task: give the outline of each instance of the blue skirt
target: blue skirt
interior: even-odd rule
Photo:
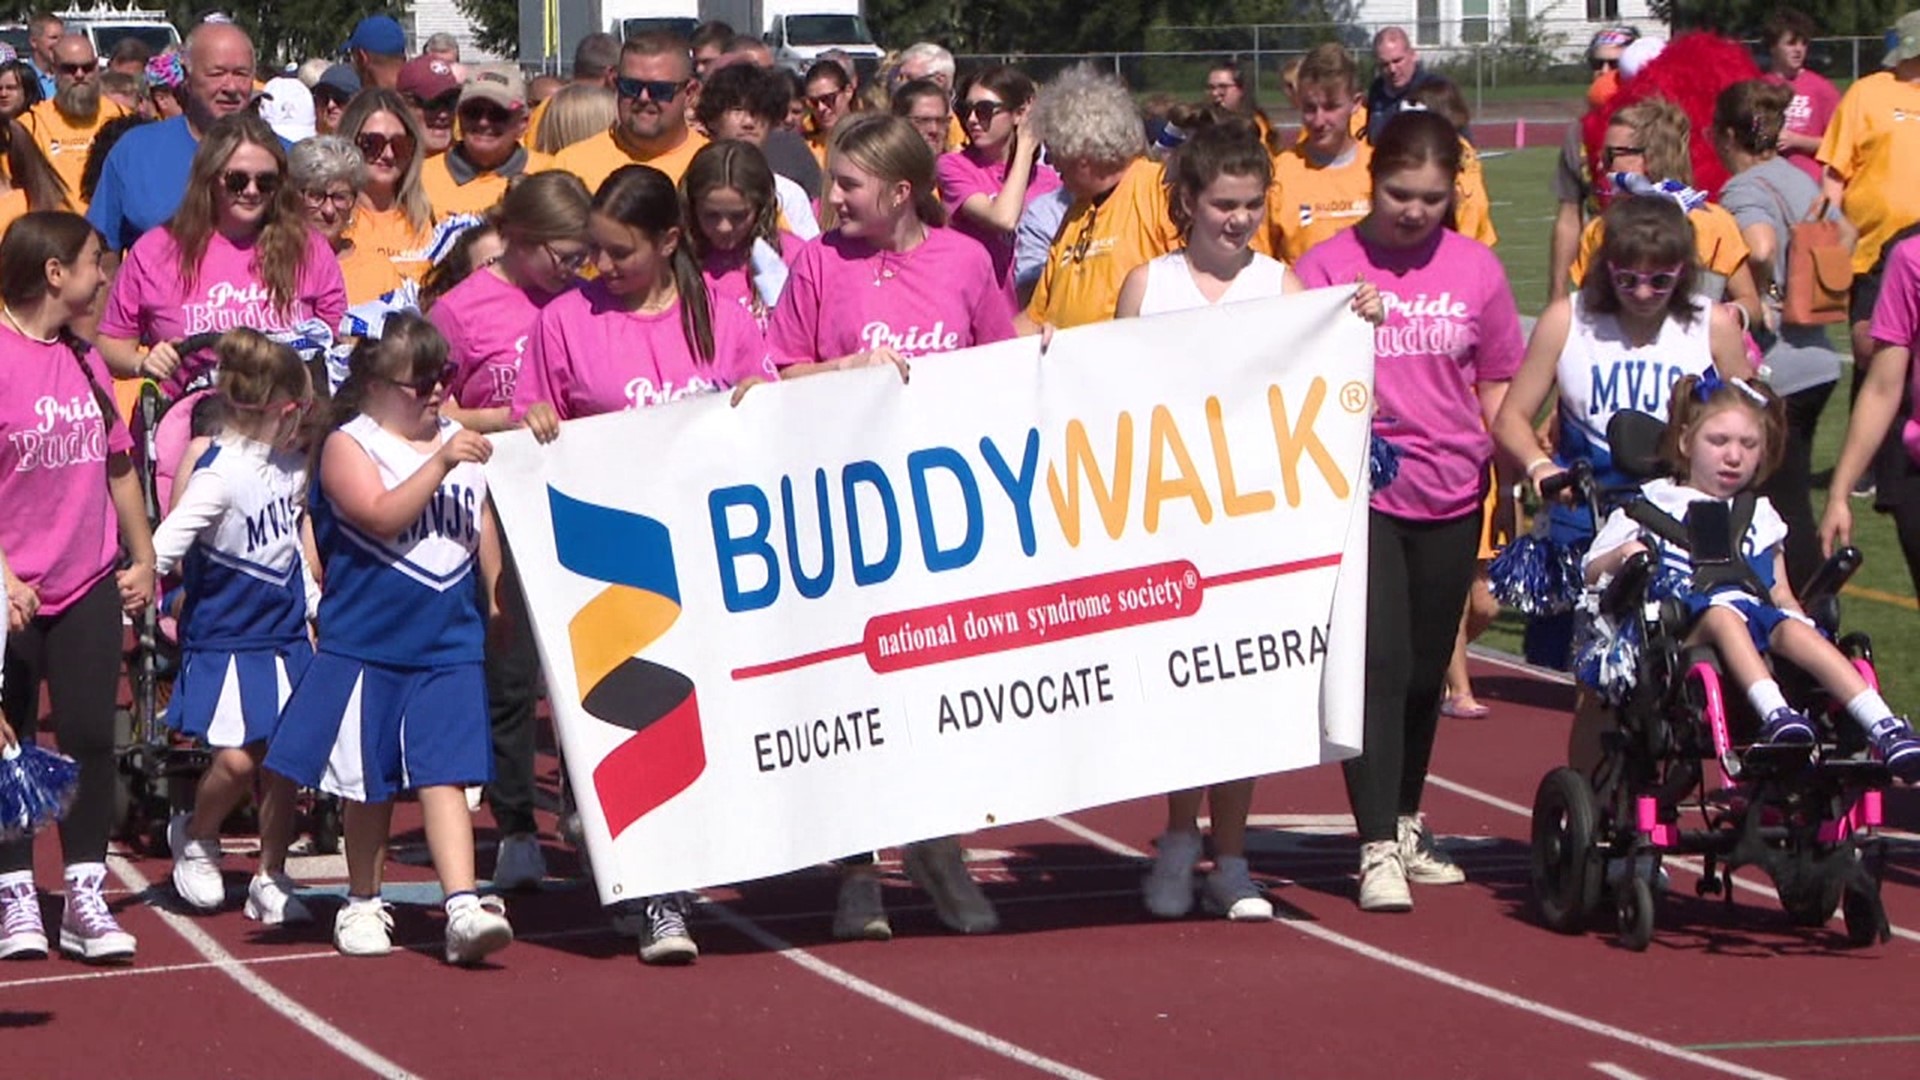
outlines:
[[[492,748],[484,665],[478,662],[431,668],[398,668],[327,653],[323,647],[288,703],[263,764],[298,783],[360,802],[384,803],[406,790],[445,785],[478,785],[492,780]]]
[[[313,660],[313,650],[307,640],[299,639],[277,647],[237,651],[186,649],[163,722],[168,727],[217,748],[238,748],[267,741],[275,732],[284,706]]]

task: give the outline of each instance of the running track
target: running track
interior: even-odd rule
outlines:
[[[1886,900],[1899,938],[1857,953],[1840,947],[1840,932],[1790,929],[1764,882],[1739,890],[1735,908],[1693,898],[1694,877],[1677,866],[1652,949],[1632,955],[1603,934],[1560,938],[1526,919],[1527,806],[1539,777],[1562,754],[1569,689],[1485,658],[1475,670],[1491,719],[1444,722],[1427,812],[1472,877],[1467,886],[1419,890],[1411,916],[1363,916],[1351,900],[1355,853],[1337,768],[1266,780],[1256,801],[1255,872],[1269,882],[1283,918],[1274,924],[1149,921],[1138,905],[1139,857],[1162,822],[1154,799],[974,835],[967,843],[1006,924],[1001,934],[969,940],[944,933],[911,887],[889,886],[898,938],[889,944],[833,943],[828,932],[835,882],[825,870],[709,893],[695,927],[704,955],[692,969],[648,970],[605,925],[563,848],[549,846],[550,888],[510,902],[520,940],[486,970],[450,970],[438,960],[440,922],[416,820],[404,825],[387,886],[407,952],[371,961],[336,957],[324,926],[269,933],[241,919],[236,904],[252,859],[228,859],[234,909],[209,919],[176,915],[163,861],[114,858],[122,920],[142,943],[138,967],[96,971],[62,959],[0,966],[0,1067],[14,1077],[288,1076],[1059,1077],[1125,1080],[1189,1076],[1577,1078],[1913,1076],[1920,1025],[1906,1005],[1920,931],[1920,835],[1920,799],[1903,791],[1888,800],[1894,840]],[[338,893],[339,867],[316,859],[302,875]],[[42,883],[58,882],[52,844],[40,845]]]

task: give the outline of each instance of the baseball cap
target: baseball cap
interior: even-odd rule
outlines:
[[[517,70],[509,68],[504,70],[486,70],[474,72],[462,87],[460,98],[462,104],[472,100],[482,100],[491,102],[511,112],[524,112],[527,108],[527,95],[524,80]]]
[[[343,54],[358,49],[374,55],[391,56],[403,56],[406,51],[406,38],[404,30],[396,20],[387,15],[372,15],[364,18],[358,23],[342,49]]]
[[[312,89],[318,90],[324,87],[337,92],[346,97],[350,98],[360,92],[362,85],[357,73],[350,66],[342,64],[333,64],[324,71]]]
[[[1900,18],[1886,36],[1887,52],[1882,67],[1891,68],[1907,60],[1920,58],[1920,9],[1908,13]]]
[[[397,75],[396,90],[402,95],[421,102],[431,102],[460,90],[460,81],[451,64],[442,59],[423,55],[407,62]]]
[[[181,57],[176,53],[163,53],[151,57],[146,65],[145,71],[148,82],[152,87],[176,90],[184,86],[187,80]]]
[[[258,113],[274,132],[290,142],[297,142],[316,135],[314,101],[310,90],[296,78],[283,76],[269,80],[258,97]]]

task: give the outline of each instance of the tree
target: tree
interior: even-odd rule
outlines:
[[[405,24],[406,11],[403,3],[386,4],[375,0],[256,0],[247,4],[233,4],[225,8],[236,23],[246,31],[255,43],[259,67],[266,71],[287,63],[297,63],[309,57],[336,57],[356,23],[365,16],[385,12]],[[204,12],[218,7],[207,0],[171,0],[167,7],[170,20],[185,32],[195,26]]]
[[[516,0],[456,0],[457,7],[472,21],[475,41],[482,48],[495,55],[510,59],[518,57],[519,37],[519,6]]]

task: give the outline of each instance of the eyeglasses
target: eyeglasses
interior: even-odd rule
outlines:
[[[1595,73],[1607,70],[1618,70],[1620,61],[1616,58],[1612,59],[1592,58],[1589,62],[1590,70]]]
[[[946,115],[932,117],[918,116],[908,116],[907,118],[911,126],[922,131],[945,131],[949,125],[949,120]]]
[[[343,108],[351,97],[349,93],[330,87],[320,87],[313,90],[312,94],[317,107],[328,108]]]
[[[644,94],[653,102],[661,104],[671,103],[680,91],[687,85],[687,81],[648,80],[619,77],[615,81],[615,88],[620,97],[626,99],[639,99]]]
[[[221,181],[225,190],[232,196],[238,196],[244,193],[251,187],[255,189],[263,196],[272,196],[278,189],[282,179],[278,172],[251,173],[240,170],[229,170],[222,174]]]
[[[385,377],[378,377],[380,381],[404,390],[410,391],[417,397],[423,399],[430,397],[434,391],[446,385],[449,373],[445,370],[440,372],[417,376],[410,380],[402,380]]]
[[[984,127],[989,126],[999,113],[1012,111],[1010,107],[1001,101],[983,100],[966,104],[958,111],[963,121],[970,120]]]
[[[1238,84],[1234,82],[1210,82],[1206,88],[1211,91],[1227,91],[1237,88]]]
[[[569,254],[564,254],[557,250],[549,243],[542,243],[541,248],[558,269],[568,272],[576,272],[586,264],[590,257],[590,251],[585,249]]]
[[[343,211],[352,206],[355,200],[355,194],[350,191],[331,192],[310,190],[301,192],[304,203],[309,210],[317,210],[326,205],[330,204],[337,210]]]
[[[98,70],[97,63],[57,63],[53,65],[56,73],[68,75],[77,78],[81,78],[93,74]]]
[[[417,145],[411,135],[404,133],[393,135],[370,132],[363,132],[354,139],[355,144],[369,164],[381,158],[386,150],[391,149],[396,161],[411,159]]]
[[[1608,146],[1603,149],[1603,158],[1610,171],[1617,159],[1625,157],[1644,157],[1647,151],[1645,146]]]
[[[511,112],[486,102],[475,102],[460,106],[459,116],[463,124],[470,126],[486,124],[502,128],[511,123],[513,116]]]
[[[809,106],[818,110],[825,110],[837,108],[841,97],[845,92],[844,88],[823,94],[809,96],[804,99]]]
[[[1679,265],[1664,269],[1644,272],[1615,267],[1610,265],[1609,269],[1612,282],[1617,293],[1631,294],[1642,288],[1650,288],[1655,295],[1664,295],[1670,293],[1676,288],[1685,266]]]
[[[415,96],[409,95],[408,100],[410,104],[424,112],[435,113],[451,113],[457,108],[459,100],[459,90],[454,90],[430,100],[422,100]]]

